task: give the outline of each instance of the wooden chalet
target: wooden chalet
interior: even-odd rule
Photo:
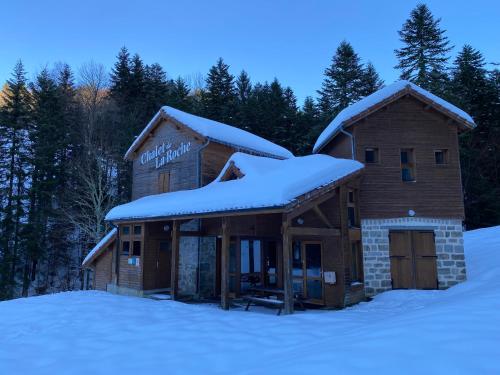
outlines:
[[[245,131],[164,106],[134,142],[124,157],[133,163],[133,201],[110,210],[106,218],[115,228],[89,253],[83,264],[89,275],[89,287],[119,293],[142,296],[168,292],[172,299],[220,300],[222,307],[228,309],[234,299],[247,298],[248,303],[275,305],[290,314],[297,304],[338,308],[356,303],[371,295],[393,288],[447,288],[465,279],[462,230],[463,211],[457,133],[475,126],[471,117],[443,100],[408,82],[399,81],[361,100],[340,113],[319,137],[314,149],[315,155],[295,157],[286,149]]]

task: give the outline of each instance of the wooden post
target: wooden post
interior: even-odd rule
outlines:
[[[230,238],[229,223],[227,218],[223,216],[222,221],[222,233],[221,256],[221,307],[225,310],[229,310],[229,256]]]
[[[291,243],[289,229],[290,223],[288,219],[284,217],[282,224],[283,256],[283,276],[284,298],[284,314],[292,314],[294,310],[294,300],[292,280],[292,266],[291,247]]]
[[[345,185],[341,185],[339,188],[339,208],[340,218],[341,244],[343,264],[343,271],[344,299],[343,299],[345,307],[346,299],[350,291],[350,276],[349,279],[349,285],[346,285],[346,273],[350,273],[350,260],[351,256],[349,234],[349,230],[347,212],[347,196],[348,192]]]
[[[179,227],[178,223],[175,219],[172,224],[171,238],[172,240],[172,248],[171,271],[171,299],[176,300],[178,296],[178,274],[179,252]]]

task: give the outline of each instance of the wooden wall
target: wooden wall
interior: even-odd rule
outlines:
[[[112,282],[112,265],[113,255],[114,243],[113,243],[95,260],[94,279],[94,289],[106,291],[107,289],[107,284]]]
[[[451,123],[441,114],[430,108],[426,108],[423,103],[412,97],[404,97],[391,104],[386,108],[378,111],[348,129],[353,132],[356,142],[356,158],[364,163],[365,147],[375,147],[379,149],[379,163],[366,165],[361,190],[361,218],[383,218],[406,217],[410,209],[415,211],[417,216],[428,217],[463,218],[464,212],[459,160],[457,125]],[[403,182],[401,176],[400,153],[401,148],[410,148],[414,150],[416,165],[416,182]],[[436,165],[434,153],[435,149],[448,149],[448,165]],[[328,153],[332,155],[343,150],[333,152],[329,144]],[[341,150],[346,146],[338,145]]]
[[[201,169],[202,179],[202,186],[206,185],[214,180],[220,173],[227,161],[230,157],[235,151],[234,149],[228,146],[216,143],[210,142],[207,147],[202,150],[202,165]]]

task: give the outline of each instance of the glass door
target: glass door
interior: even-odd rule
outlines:
[[[323,289],[322,266],[322,247],[320,242],[305,242],[303,245],[305,261],[305,278],[306,298],[311,300],[322,301],[323,299]]]
[[[292,280],[294,293],[299,295],[312,302],[323,302],[323,289],[322,266],[322,247],[321,242],[307,241],[294,241],[292,245]]]

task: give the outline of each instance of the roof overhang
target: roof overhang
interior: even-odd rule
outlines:
[[[318,198],[330,192],[339,186],[361,175],[364,169],[360,169],[337,180],[323,186],[319,187],[297,197],[291,202],[285,205],[277,206],[271,206],[254,208],[230,210],[215,211],[175,215],[150,217],[138,217],[108,220],[114,224],[122,224],[138,222],[145,222],[168,221],[175,220],[182,221],[186,221],[194,219],[212,218],[236,216],[245,216],[255,214],[267,214],[288,213],[304,203]]]

